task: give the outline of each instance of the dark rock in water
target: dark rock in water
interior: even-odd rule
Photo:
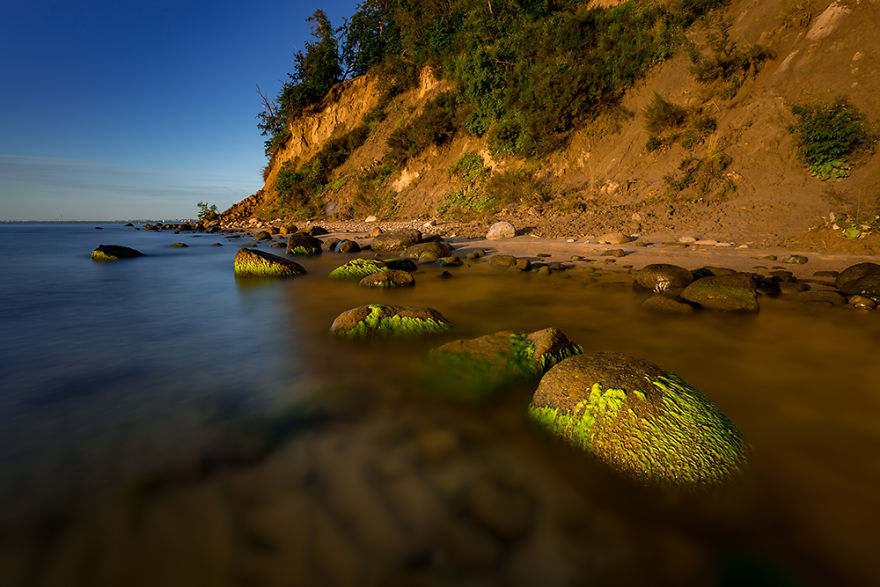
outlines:
[[[522,258],[518,258],[515,263],[514,266],[521,271],[529,271],[531,268],[531,263],[528,259]]]
[[[679,377],[643,360],[617,353],[596,353],[570,357],[546,372],[533,397],[529,413],[540,425],[578,448],[590,453],[611,467],[644,483],[687,487],[721,483],[739,471],[746,461],[747,445],[740,431],[711,401]]]
[[[781,260],[782,263],[793,264],[804,264],[808,262],[808,258],[806,256],[798,255],[791,255],[786,257]]]
[[[437,311],[430,308],[416,308],[375,304],[370,304],[348,310],[339,315],[334,321],[330,330],[335,334],[355,338],[360,338],[378,335],[385,336],[436,334],[449,330],[453,326]]]
[[[438,278],[445,279],[451,278],[452,274],[448,271],[444,270],[438,274]]]
[[[441,266],[461,266],[463,263],[461,258],[457,256],[452,255],[452,256],[441,257],[435,261],[435,264]]]
[[[234,271],[236,276],[249,277],[293,277],[305,274],[305,268],[290,260],[258,250],[242,248],[237,253],[234,260]]]
[[[515,256],[502,254],[496,254],[491,257],[489,261],[490,265],[507,268],[511,268],[515,266],[517,259]]]
[[[400,270],[387,270],[369,274],[360,280],[359,285],[363,287],[381,287],[385,288],[400,287],[411,287],[415,285],[415,280],[409,272]]]
[[[272,242],[274,243],[270,244],[270,248],[286,248],[286,244],[282,242]]]
[[[680,266],[669,264],[650,264],[635,272],[635,276],[634,287],[660,293],[673,289],[683,288],[689,285],[693,280],[693,276],[690,271]]]
[[[622,249],[609,249],[602,252],[600,256],[610,256],[620,258],[618,257],[623,257],[626,255],[626,251]]]
[[[446,257],[452,255],[453,251],[453,247],[447,243],[441,242],[425,242],[413,245],[407,248],[401,255],[403,257],[413,259],[419,259],[425,252],[434,252],[438,257]]]
[[[372,250],[378,253],[386,253],[402,251],[419,242],[422,236],[421,232],[415,229],[400,229],[391,231],[384,232],[374,238],[371,244]]]
[[[92,260],[97,261],[111,261],[142,256],[145,256],[141,252],[129,247],[114,245],[99,245],[96,249],[92,251],[91,256]]]
[[[662,295],[656,295],[649,298],[642,303],[642,308],[651,311],[663,313],[686,315],[694,312],[694,308],[688,304],[678,301]]]
[[[769,275],[777,279],[780,283],[784,283],[796,281],[796,279],[791,271],[781,270],[774,270],[769,272]]]
[[[325,251],[335,251],[335,247],[341,242],[341,239],[335,238],[330,238],[332,239],[327,239],[322,242],[322,249]]]
[[[425,264],[432,263],[436,262],[439,258],[438,253],[431,251],[426,251],[419,256],[418,261],[419,264]]]
[[[292,235],[288,238],[287,249],[287,254],[297,256],[308,256],[317,255],[321,254],[322,244],[320,240],[306,233],[301,232]]]
[[[870,298],[864,296],[858,295],[854,295],[848,298],[848,304],[855,309],[860,310],[872,310],[877,307],[877,302]]]
[[[839,290],[846,295],[859,295],[870,298],[876,301],[880,301],[880,265],[874,263],[866,262],[850,266],[843,270],[837,277],[835,283]]]
[[[714,276],[722,276],[734,274],[736,271],[725,267],[709,266],[705,266],[697,269],[692,273],[697,277],[695,278]]]
[[[472,400],[486,397],[509,383],[525,379],[536,379],[558,362],[570,356],[584,352],[580,346],[572,342],[560,331],[553,327],[527,334],[516,331],[503,331],[471,339],[456,340],[442,345],[431,352],[428,381],[438,394],[451,398]]]
[[[751,275],[743,273],[734,273],[734,274],[701,278],[688,285],[680,295],[683,299],[689,302],[698,304],[706,309],[724,311],[730,311],[753,312],[758,311],[757,294],[755,285]]]
[[[778,284],[779,292],[784,295],[790,295],[806,291],[810,289],[808,285],[804,283],[797,281],[783,281]]]
[[[339,242],[335,247],[335,251],[339,253],[355,253],[360,252],[361,248],[357,242],[349,239],[346,239]]]
[[[189,246],[185,243],[181,242],[177,242],[170,244],[169,247],[176,248],[185,248]]]
[[[375,259],[352,259],[352,260],[333,270],[329,275],[330,278],[339,279],[360,280],[371,274],[387,270],[387,265],[383,261]]]
[[[328,234],[328,230],[318,225],[314,225],[303,231],[313,236],[318,236]]]
[[[215,244],[214,242],[212,246],[216,247],[220,246],[224,246],[221,243],[217,242]]]
[[[258,241],[267,241],[272,240],[272,236],[270,232],[264,230],[257,233],[253,238],[253,240]]]
[[[103,227],[97,226],[96,226],[91,229],[95,230],[103,230]]]
[[[125,227],[130,227],[134,226],[133,223],[129,222],[124,224]]]
[[[403,271],[414,272],[418,270],[417,265],[412,260],[406,259],[389,259],[385,261],[388,269],[402,270]]]
[[[803,291],[795,294],[791,297],[796,301],[808,303],[822,303],[837,306],[841,306],[846,305],[847,301],[845,297],[836,291],[823,290],[817,291]]]

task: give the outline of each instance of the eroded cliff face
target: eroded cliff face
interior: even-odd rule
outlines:
[[[734,0],[724,13],[732,23],[731,36],[739,45],[758,44],[769,48],[773,55],[754,76],[748,77],[733,99],[705,98],[705,90],[689,71],[690,63],[684,51],[653,69],[626,94],[616,115],[602,115],[591,125],[574,133],[564,150],[537,161],[493,158],[485,140],[460,132],[446,145],[429,148],[400,167],[381,173],[390,133],[420,113],[426,102],[450,86],[426,70],[417,87],[396,97],[362,146],[332,174],[332,182],[320,193],[327,214],[342,218],[358,216],[368,211],[400,218],[439,215],[460,186],[448,171],[463,153],[478,153],[493,174],[522,169],[531,176],[544,202],[529,202],[530,214],[591,216],[595,230],[621,230],[630,233],[687,229],[704,237],[770,244],[803,232],[833,211],[855,206],[876,207],[880,189],[880,156],[867,155],[844,181],[830,182],[813,178],[798,159],[789,127],[795,120],[789,106],[816,97],[831,99],[844,95],[875,122],[880,114],[880,44],[876,43],[876,32],[880,27],[880,0],[813,1],[811,18],[806,25],[785,26],[783,16],[791,8],[789,0]],[[272,163],[263,190],[234,208],[239,217],[251,214],[272,219],[274,184],[281,165],[291,159],[297,166],[309,160],[326,141],[351,131],[380,100],[380,80],[366,76],[340,85],[321,106],[303,114],[291,123],[291,138]],[[642,112],[656,93],[687,108],[699,105],[717,121],[717,129],[697,145],[684,148],[680,141],[658,150],[645,149],[649,137]],[[679,173],[685,160],[700,160],[720,154],[730,159],[718,180],[729,187],[723,197],[671,195],[668,178]],[[697,27],[688,34],[701,46],[706,32]]]

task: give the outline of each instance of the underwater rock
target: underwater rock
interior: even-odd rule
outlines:
[[[502,267],[506,268],[510,268],[515,267],[517,262],[517,258],[513,255],[501,254],[496,254],[491,257],[489,261],[490,265]]]
[[[375,259],[353,259],[330,272],[329,277],[336,279],[341,279],[360,280],[371,274],[387,270],[387,266],[383,261]]]
[[[837,277],[835,282],[837,287],[843,293],[847,295],[859,295],[873,299],[875,301],[880,301],[880,265],[874,263],[866,262],[850,266],[843,270]]]
[[[493,224],[489,229],[486,235],[486,239],[491,240],[497,240],[516,237],[516,229],[512,223],[504,221],[500,221]]]
[[[643,483],[680,486],[695,486],[721,483],[738,471],[746,461],[747,445],[740,431],[711,401],[679,377],[649,362],[622,354],[601,352],[568,358],[549,370],[542,379],[529,407],[530,416],[546,429],[615,469]]]
[[[145,256],[141,252],[135,249],[123,246],[113,245],[100,245],[92,251],[91,256],[92,260],[101,262],[106,261],[111,261],[142,256]]]
[[[701,278],[688,285],[680,295],[686,301],[698,304],[704,308],[712,310],[727,311],[753,312],[758,311],[757,294],[756,288],[751,275],[743,273],[735,273],[728,275],[713,276]]]
[[[370,304],[348,310],[339,315],[334,321],[330,329],[334,334],[356,338],[378,335],[386,336],[437,334],[448,330],[453,327],[438,311],[431,308],[418,308],[377,304]]]
[[[177,242],[170,244],[169,247],[174,248],[185,248],[189,246],[185,243],[181,242]]]
[[[461,266],[463,263],[462,258],[451,254],[451,256],[442,257],[435,260],[435,264],[441,266]]]
[[[333,250],[338,253],[355,253],[360,252],[361,249],[359,244],[355,241],[348,239],[344,239],[337,243]]]
[[[373,239],[371,246],[373,251],[380,253],[385,253],[401,251],[416,244],[421,240],[422,236],[421,232],[415,229],[407,229],[405,228],[381,233]]]
[[[673,299],[662,295],[656,295],[647,299],[641,304],[642,308],[650,311],[671,314],[676,314],[685,315],[694,313],[694,308],[688,304]]]
[[[305,269],[297,263],[284,258],[255,249],[241,248],[236,254],[234,261],[234,271],[236,276],[249,277],[293,277],[305,274]]]
[[[548,328],[530,333],[508,330],[474,338],[457,340],[442,345],[431,351],[429,359],[429,376],[425,378],[440,396],[471,400],[487,397],[507,384],[521,380],[536,379],[561,360],[583,352],[580,346],[572,342],[558,329]]]
[[[693,276],[690,271],[677,265],[660,263],[661,264],[650,264],[635,272],[635,278],[634,287],[649,290],[655,293],[662,293],[669,290],[683,288],[689,285],[693,280]]]
[[[289,255],[304,256],[311,256],[321,254],[322,246],[322,242],[318,239],[304,232],[299,232],[288,237],[287,249],[286,253]]]
[[[811,290],[807,291],[802,291],[792,295],[791,298],[798,302],[809,303],[819,303],[828,304],[834,306],[844,306],[847,302],[847,298],[838,292],[829,290]]]
[[[411,287],[415,285],[415,280],[409,272],[400,270],[385,270],[367,275],[360,280],[359,285],[362,287],[379,287],[384,288]]]
[[[436,254],[438,258],[452,255],[453,251],[453,247],[447,243],[441,242],[426,242],[413,245],[407,248],[400,256],[412,259],[419,259],[424,253],[431,252]]]

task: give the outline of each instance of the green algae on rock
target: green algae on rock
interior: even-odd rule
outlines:
[[[583,348],[572,342],[558,329],[548,328],[527,334],[523,332],[507,330],[475,338],[452,341],[434,349],[429,358],[428,380],[430,388],[435,389],[439,395],[459,399],[480,399],[492,395],[507,384],[523,380],[536,380],[551,367],[563,359],[583,352]]]
[[[353,259],[330,272],[329,277],[336,279],[360,280],[368,275],[386,270],[387,266],[385,262],[375,259]]]
[[[727,275],[720,275],[700,278],[689,285],[682,291],[681,296],[686,301],[698,304],[706,309],[723,311],[744,312],[754,312],[759,310],[756,288],[751,275],[744,273],[734,273]]]
[[[185,248],[189,246],[185,243],[181,242],[177,242],[170,244],[169,247],[174,248]]]
[[[141,252],[135,249],[123,246],[115,245],[99,245],[91,254],[91,259],[99,262],[112,261],[129,258],[144,256]]]
[[[372,273],[362,278],[359,283],[360,287],[381,288],[389,288],[412,287],[415,285],[415,280],[409,272],[400,270],[395,270],[391,269]]]
[[[245,277],[293,277],[305,274],[305,269],[300,265],[287,259],[255,249],[240,248],[234,259],[234,269],[235,275]]]
[[[330,328],[332,333],[353,338],[360,338],[379,335],[384,336],[419,335],[443,333],[453,327],[438,311],[431,308],[417,308],[377,304],[369,304],[345,311],[336,318]]]
[[[646,361],[618,353],[595,353],[572,357],[561,362],[544,375],[529,407],[530,416],[546,429],[578,448],[587,451],[609,466],[643,483],[688,487],[721,483],[739,471],[746,461],[747,445],[740,431],[711,401],[678,376]]]
[[[303,232],[299,232],[290,236],[287,245],[287,254],[297,256],[311,256],[321,254],[322,248],[322,242],[318,239],[309,234]]]

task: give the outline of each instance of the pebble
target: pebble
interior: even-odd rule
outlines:
[[[624,257],[627,252],[622,249],[609,249],[601,253],[601,256]]]
[[[364,221],[365,222],[370,223],[377,222],[378,218],[374,215],[369,215],[371,216],[366,217]]]
[[[865,297],[860,295],[852,295],[848,301],[849,305],[856,309],[861,310],[872,310],[878,305],[875,301],[870,298]]]
[[[804,264],[808,262],[808,258],[806,256],[798,255],[791,255],[782,259],[782,263],[793,264]]]

